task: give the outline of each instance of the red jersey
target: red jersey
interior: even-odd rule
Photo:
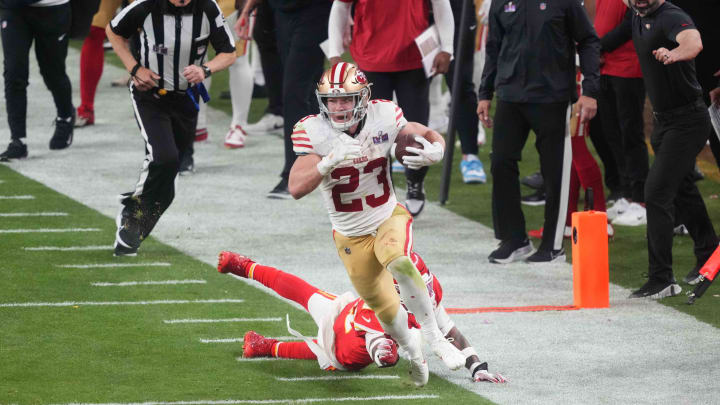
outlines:
[[[425,0],[394,0],[390,3],[386,0],[357,0],[355,4],[354,21],[350,51],[355,62],[361,70],[372,72],[391,72],[409,70],[422,68],[421,55],[414,41],[429,25],[429,2]],[[354,0],[337,0],[349,3]]]
[[[363,368],[374,362],[366,347],[365,335],[369,332],[373,332],[379,334],[384,334],[383,329],[374,313],[365,303],[360,297],[358,299],[347,305],[343,309],[336,319],[333,326],[335,337],[335,356],[337,360],[342,366],[348,370],[358,370]]]
[[[642,78],[642,74],[636,52],[632,41],[628,41],[613,51],[603,53],[604,63],[601,68],[601,74],[627,78]],[[621,0],[597,0],[596,5],[596,14],[594,24],[597,34],[600,38],[605,35],[621,23],[628,9]]]

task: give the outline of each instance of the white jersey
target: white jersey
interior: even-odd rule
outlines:
[[[334,230],[346,236],[356,236],[367,235],[375,232],[382,222],[390,217],[397,204],[391,179],[389,153],[398,133],[407,123],[400,108],[391,101],[383,100],[371,100],[368,105],[364,126],[356,137],[362,144],[369,136],[373,139],[361,152],[361,157],[351,162],[341,163],[324,177],[319,187],[323,196]],[[341,133],[320,116],[312,115],[301,119],[294,127],[292,137],[294,152],[299,155],[316,154],[322,157],[328,154],[339,140]]]

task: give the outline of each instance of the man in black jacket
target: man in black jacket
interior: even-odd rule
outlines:
[[[493,2],[489,15],[490,29],[486,47],[486,60],[479,91],[478,116],[487,128],[494,126],[491,163],[493,179],[493,219],[496,238],[500,240],[500,246],[488,257],[491,263],[507,263],[527,258],[528,262],[548,262],[564,260],[565,256],[562,246],[564,219],[566,215],[571,155],[568,125],[571,102],[578,101],[581,121],[586,122],[594,117],[597,107],[596,99],[599,89],[599,65],[600,47],[598,38],[580,1],[576,0],[502,0]],[[520,191],[518,179],[518,165],[525,142],[531,129],[536,133],[536,147],[540,156],[541,172],[545,181],[546,200],[544,230],[541,244],[535,254],[526,234],[525,222],[520,203]],[[583,76],[583,94],[578,98],[575,82],[576,44]],[[490,118],[490,101],[496,91],[498,96],[494,120]]]
[[[696,156],[706,144],[710,130],[710,119],[696,75],[694,59],[703,48],[701,37],[691,18],[678,7],[663,0],[628,0],[634,14],[606,36],[602,42],[610,49],[632,38],[638,55],[648,95],[653,107],[654,127],[650,142],[656,157],[650,169],[644,190],[647,214],[647,232],[649,261],[648,280],[643,286],[631,294],[630,298],[660,298],[677,295],[682,291],[672,272],[672,239],[676,213],[694,241],[696,268],[688,276],[696,273],[717,247],[718,239],[707,212],[703,199],[694,183],[692,173]]]

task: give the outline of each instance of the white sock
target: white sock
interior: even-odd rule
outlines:
[[[378,319],[386,332],[396,341],[400,347],[407,351],[409,356],[414,359],[423,355],[420,346],[410,345],[412,337],[408,324],[408,318],[407,311],[401,306],[400,306],[396,315],[392,322],[388,324]]]
[[[410,312],[412,312],[421,326],[421,330],[429,342],[444,338],[437,325],[431,300],[428,293],[427,288],[419,272],[408,256],[401,256],[388,264],[388,268],[397,282],[400,290],[400,295],[403,302]]]
[[[265,86],[266,82],[262,68],[259,50],[255,42],[256,41],[251,41],[252,64],[252,68],[254,79],[254,83],[260,86]]]
[[[231,97],[232,109],[232,122],[231,126],[240,125],[240,126],[247,125],[247,119],[252,98],[253,82],[253,73],[249,61],[247,51],[245,55],[238,57],[233,65],[229,66],[229,85]]]

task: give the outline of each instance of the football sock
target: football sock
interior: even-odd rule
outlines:
[[[400,256],[389,263],[387,267],[391,272],[399,287],[401,300],[407,308],[415,317],[421,326],[421,330],[429,342],[444,338],[437,325],[431,301],[425,284],[419,272],[408,256]]]
[[[103,42],[105,38],[105,29],[103,28],[92,26],[88,35],[84,40],[81,52],[80,65],[80,86],[81,108],[88,111],[94,111],[94,100],[98,83],[102,74],[104,62],[104,55]]]
[[[272,345],[271,352],[271,357],[295,359],[315,359],[317,358],[305,342],[277,342]]]
[[[328,295],[300,278],[272,267],[254,263],[248,270],[248,277],[257,281],[270,288],[283,297],[289,299],[298,303],[308,310],[308,301],[313,294],[320,293],[326,296]]]
[[[229,68],[229,86],[231,98],[232,110],[232,121],[231,126],[239,125],[242,126],[247,124],[248,115],[252,99],[253,83],[253,72],[248,60],[248,53],[246,52],[243,56],[239,56],[233,64]]]
[[[397,313],[392,322],[388,323],[378,319],[383,328],[398,344],[402,348],[407,351],[410,358],[414,359],[422,356],[421,346],[412,344],[412,335],[408,325],[408,312],[400,305]]]

